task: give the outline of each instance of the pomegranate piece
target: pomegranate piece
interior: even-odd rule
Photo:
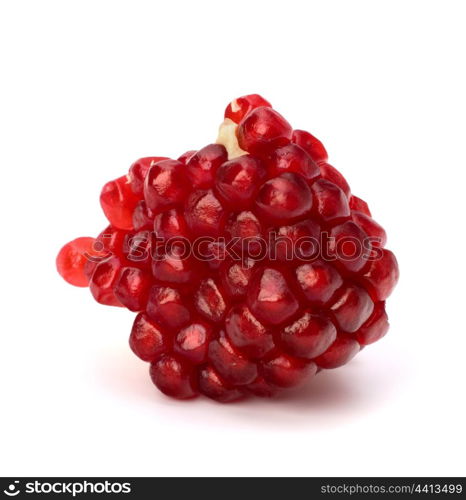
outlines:
[[[386,232],[372,217],[366,202],[352,194],[346,178],[329,163],[324,145],[308,132],[296,130],[257,93],[234,99],[228,106],[215,143],[185,153],[176,160],[162,157],[141,158],[132,164],[127,175],[107,183],[101,194],[101,205],[111,224],[96,238],[79,238],[62,247],[57,258],[57,270],[71,284],[88,287],[96,300],[105,305],[124,306],[137,314],[128,342],[136,355],[150,364],[150,376],[157,387],[168,396],[188,400],[200,394],[219,402],[232,402],[249,396],[269,397],[312,378],[318,371],[343,366],[364,347],[382,338],[389,328],[384,302],[398,281],[398,266],[393,253],[385,249]]]
[[[237,132],[238,143],[241,149],[259,157],[263,156],[275,149],[290,142],[292,135],[292,126],[277,112],[270,107],[262,106],[253,110],[246,115],[239,124]]]

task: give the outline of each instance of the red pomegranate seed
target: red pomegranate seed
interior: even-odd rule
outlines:
[[[154,231],[157,237],[167,241],[173,238],[189,238],[189,231],[184,217],[182,213],[179,209],[171,209],[166,211],[162,212],[155,216],[154,221]]]
[[[348,199],[351,195],[350,188],[346,180],[340,172],[334,167],[326,162],[320,162],[319,165],[322,178],[327,180],[338,186],[345,194]]]
[[[185,166],[180,162],[173,160],[163,160],[153,165],[149,170],[145,179],[144,190],[144,197],[149,209],[155,211],[171,208],[178,204],[183,202],[188,192],[189,187],[186,175]]]
[[[152,212],[148,209],[145,201],[141,199],[137,204],[133,212],[132,219],[132,224],[135,231],[139,231],[143,230],[152,229],[154,216],[153,216]]]
[[[320,368],[331,369],[339,367],[347,363],[359,352],[360,348],[358,342],[349,336],[343,335],[339,335],[335,341],[325,353],[314,359],[314,361]]]
[[[208,320],[214,323],[218,323],[223,320],[226,310],[226,304],[222,293],[217,284],[211,277],[202,281],[194,297],[194,305],[199,314]]]
[[[325,306],[343,284],[343,280],[341,276],[335,268],[329,264],[319,260],[314,261],[300,266],[296,269],[296,274],[297,280],[307,300],[313,304],[320,306]]]
[[[285,388],[293,387],[298,385],[308,378],[310,378],[316,373],[317,367],[313,362],[308,362],[301,359],[295,358],[286,354],[281,354],[262,364],[262,370],[265,380],[278,387]]]
[[[153,319],[161,325],[172,330],[176,330],[188,324],[191,318],[190,309],[186,306],[186,302],[178,290],[167,287],[153,286],[150,291],[147,304],[147,314]]]
[[[279,389],[275,386],[274,386],[269,383],[260,375],[258,378],[246,386],[245,385],[245,389],[250,393],[258,397],[268,398],[272,397],[277,393]]]
[[[137,197],[133,192],[127,176],[123,176],[115,180],[108,182],[102,189],[100,196],[100,204],[107,218],[112,225],[120,229],[127,230],[133,229],[132,215],[138,201]]]
[[[225,403],[240,400],[244,395],[240,389],[230,387],[219,375],[212,366],[208,365],[199,371],[199,390],[206,396],[217,401]]]
[[[271,107],[270,103],[257,94],[251,94],[234,99],[227,107],[224,114],[225,118],[231,119],[233,122],[238,123],[252,110],[258,107]]]
[[[379,301],[383,301],[387,299],[393,290],[399,279],[399,272],[397,260],[393,253],[389,250],[385,249],[381,249],[381,257],[371,261],[367,270],[364,274],[363,277],[364,284],[369,287],[369,289],[375,300]]]
[[[187,163],[187,174],[194,188],[199,189],[208,189],[212,187],[215,179],[216,172],[220,165],[228,160],[228,155],[224,146],[219,144],[211,144],[196,152],[189,160]]]
[[[279,227],[277,231],[273,231],[273,238],[269,239],[272,245],[271,252],[271,260],[276,259],[283,262],[288,261],[305,260],[310,259],[317,254],[319,250],[320,238],[320,228],[318,224],[309,219],[293,225]]]
[[[359,329],[355,334],[358,342],[362,345],[368,345],[377,341],[383,337],[387,332],[389,327],[388,318],[385,309],[385,302],[379,302],[375,304],[374,310],[371,316]]]
[[[192,193],[187,200],[185,208],[185,215],[187,224],[191,232],[197,236],[219,236],[222,232],[225,226],[226,220],[226,212],[220,202],[215,195],[212,190],[205,191],[199,190]]]
[[[260,223],[256,216],[251,211],[242,211],[241,213],[235,214],[227,224],[226,229],[227,234],[235,241],[238,240],[233,246],[238,250],[240,256],[254,256],[254,258],[259,259],[263,250],[264,256],[266,253],[266,245],[262,237],[262,228]]]
[[[117,280],[114,286],[114,293],[116,297],[122,305],[135,312],[142,311],[146,307],[149,291],[151,284],[151,276],[146,272],[138,268],[132,267],[126,267],[121,270]]]
[[[292,126],[277,112],[269,107],[262,106],[253,110],[246,115],[238,125],[237,134],[238,142],[241,149],[257,156],[263,156],[270,152],[275,148],[286,145],[290,142],[292,135]]]
[[[158,257],[152,261],[152,272],[154,277],[161,282],[176,285],[191,283],[195,283],[196,278],[198,278],[198,274],[200,262],[189,256],[185,257],[185,248],[174,245],[162,256]]]
[[[117,228],[110,225],[105,229],[98,235],[97,240],[98,244],[101,245],[102,249],[111,254],[115,256],[121,257],[128,252],[128,238],[131,233]]]
[[[286,327],[281,332],[281,339],[286,350],[289,354],[303,358],[311,359],[325,352],[335,340],[337,335],[337,331],[331,320],[322,314],[315,314],[310,311],[306,311],[302,316]]]
[[[82,287],[88,287],[90,276],[85,271],[85,267],[88,262],[92,267],[92,273],[96,265],[94,261],[89,259],[102,259],[107,253],[97,252],[98,246],[95,239],[90,237],[80,237],[64,245],[58,254],[56,261],[56,266],[59,273],[67,282],[75,286]]]
[[[330,253],[338,258],[338,262],[341,267],[347,271],[355,273],[359,272],[368,264],[371,253],[372,246],[367,234],[356,224],[352,221],[348,221],[333,228],[330,233],[331,238],[330,243]]]
[[[178,161],[184,164],[188,164],[187,163],[192,156],[198,152],[195,150],[189,150],[182,154],[177,160]]]
[[[175,337],[174,346],[174,351],[189,362],[197,365],[205,362],[207,358],[207,352],[209,344],[213,334],[213,330],[209,323],[197,321],[181,329]]]
[[[245,155],[230,161],[226,162],[219,168],[217,172],[215,185],[217,194],[225,205],[235,210],[248,209],[251,205],[261,183],[266,178],[266,170],[262,163],[257,159],[248,155]]]
[[[371,240],[372,246],[379,247],[384,247],[386,243],[387,238],[386,233],[382,226],[381,226],[369,216],[361,212],[353,211],[351,215],[354,222],[371,238],[375,238],[375,240]]]
[[[152,261],[152,236],[151,232],[146,230],[147,231],[141,231],[127,238],[127,244],[128,248],[126,257],[124,260],[125,265],[140,267],[145,269],[149,269]]]
[[[165,355],[160,359],[151,365],[150,370],[150,375],[153,382],[161,392],[169,396],[179,399],[188,399],[197,396],[197,390],[195,377],[195,373],[186,362],[181,361],[180,359],[171,355]]]
[[[350,199],[350,206],[351,210],[362,212],[370,217],[371,215],[368,205],[365,201],[353,195]]]
[[[255,261],[251,259],[246,259],[240,262],[232,261],[225,262],[220,271],[220,276],[221,282],[226,293],[231,299],[238,299],[245,296],[247,291],[250,280],[254,271]]]
[[[108,260],[102,262],[97,265],[92,275],[89,286],[92,294],[96,301],[104,305],[119,306],[123,306],[115,296],[114,291],[114,286],[119,274],[121,266],[120,259],[113,257]]]
[[[312,192],[302,176],[292,173],[285,173],[268,181],[261,187],[256,200],[256,207],[259,215],[272,221],[279,223],[292,221],[309,213],[312,206]]]
[[[256,364],[251,361],[232,345],[226,337],[224,332],[220,332],[219,338],[211,342],[209,346],[208,356],[209,360],[220,375],[228,383],[235,385],[245,385],[250,383],[255,380],[258,374]]]
[[[249,357],[260,358],[269,352],[274,348],[274,343],[272,333],[262,324],[258,321],[245,304],[234,306],[229,312],[225,321],[226,335],[232,344]]]
[[[141,158],[134,162],[130,167],[128,175],[131,187],[134,194],[140,198],[143,196],[144,186],[144,181],[148,171],[152,165],[160,161],[168,159],[165,157],[148,157],[144,158]]]
[[[371,315],[374,308],[374,304],[369,295],[363,288],[355,285],[346,285],[338,294],[337,298],[330,308],[338,327],[345,332],[351,333],[357,331]]]
[[[272,268],[264,268],[256,270],[252,277],[247,296],[249,308],[252,312],[261,322],[271,325],[278,325],[283,323],[292,317],[298,310],[299,304],[289,287],[285,277],[282,272]]]
[[[292,136],[292,142],[298,145],[304,149],[311,157],[314,161],[318,162],[325,161],[329,158],[326,150],[321,141],[309,133],[305,131],[301,130],[294,130]]]
[[[170,343],[169,337],[162,330],[158,325],[148,318],[146,314],[140,312],[136,317],[131,331],[129,343],[132,350],[141,360],[149,362],[155,362],[160,356],[168,351]]]
[[[271,153],[270,157],[267,161],[268,173],[271,178],[287,172],[298,173],[308,180],[312,180],[320,175],[320,171],[319,167],[303,148],[295,144],[289,144],[277,149]]]
[[[347,198],[344,193],[336,184],[324,179],[320,179],[312,184],[311,188],[314,202],[313,207],[313,211],[316,217],[320,218],[324,223],[342,221],[350,217],[350,210]]]

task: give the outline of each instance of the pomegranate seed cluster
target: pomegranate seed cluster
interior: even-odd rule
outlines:
[[[366,202],[352,194],[344,176],[330,164],[323,143],[306,131],[296,130],[259,95],[249,95],[233,100],[227,107],[216,143],[173,159],[162,157],[141,158],[131,165],[128,174],[104,185],[99,201],[110,224],[97,238],[81,237],[63,246],[57,258],[57,269],[64,279],[75,286],[88,286],[95,300],[102,304],[125,307],[137,313],[129,339],[130,347],[139,358],[150,364],[150,376],[154,384],[167,395],[184,400],[202,394],[217,401],[228,402],[252,395],[266,397],[297,385],[324,369],[333,369],[348,363],[363,347],[382,338],[389,327],[384,303],[398,281],[398,266],[392,251],[385,249],[386,233],[373,218]]]

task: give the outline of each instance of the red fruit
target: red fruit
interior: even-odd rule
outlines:
[[[213,328],[207,323],[198,321],[187,326],[181,329],[176,336],[174,342],[174,351],[189,362],[197,365],[205,362],[207,358],[207,352],[210,340],[213,334]]]
[[[326,305],[343,283],[343,279],[337,270],[331,264],[318,260],[306,264],[300,265],[296,270],[296,274],[297,280],[306,298],[309,302],[318,306]]]
[[[135,312],[142,311],[146,307],[149,291],[151,284],[151,276],[146,272],[138,268],[132,267],[126,267],[121,270],[119,276],[114,286],[114,293],[116,297],[122,305]]]
[[[296,386],[303,382],[306,378],[309,378],[316,374],[317,368],[313,362],[308,362],[301,359],[295,358],[286,354],[281,354],[262,364],[262,372],[266,381],[278,387],[287,388]]]
[[[153,286],[150,291],[147,304],[147,315],[168,329],[176,330],[187,324],[190,320],[191,314],[185,300],[178,290],[169,287]]]
[[[290,288],[283,273],[273,268],[262,268],[255,272],[249,285],[247,298],[249,307],[253,314],[263,323],[273,325],[278,325],[283,323],[292,317],[297,311],[299,307],[299,303]]]
[[[303,148],[310,155],[312,159],[316,162],[326,161],[328,159],[328,155],[326,150],[321,141],[309,133],[305,131],[301,130],[294,130],[292,136],[292,142]]]
[[[267,107],[271,107],[270,103],[257,94],[251,94],[234,99],[227,107],[224,114],[225,118],[230,119],[236,123],[238,123],[253,109],[263,106]]]
[[[97,302],[105,305],[118,306],[123,306],[116,297],[114,293],[114,289],[121,267],[120,259],[113,257],[98,264],[93,273],[89,285],[91,293]]]
[[[129,343],[132,350],[142,361],[152,362],[156,361],[161,355],[168,351],[170,343],[170,340],[166,333],[154,322],[148,318],[146,314],[140,312],[136,317],[132,328]]]
[[[350,210],[347,198],[342,190],[335,184],[324,179],[320,179],[313,183],[311,187],[314,202],[313,211],[315,215],[325,223],[340,221],[350,218]]]
[[[384,229],[372,219],[366,202],[352,195],[344,176],[327,162],[327,154],[321,142],[307,132],[296,130],[261,97],[253,93],[230,102],[216,143],[184,153],[178,160],[156,157],[138,159],[130,168],[128,176],[107,184],[102,194],[102,205],[112,224],[95,239],[82,237],[64,246],[57,258],[57,268],[66,280],[81,287],[89,281],[91,293],[100,303],[124,306],[138,313],[130,337],[130,346],[139,357],[151,363],[151,377],[162,392],[176,398],[188,399],[201,393],[217,401],[230,402],[248,396],[269,397],[312,376],[320,370],[344,365],[363,347],[383,337],[389,328],[384,302],[398,280],[398,265],[392,253],[384,248],[386,237]],[[85,251],[96,250],[97,262],[85,259]]]
[[[148,171],[152,165],[160,161],[167,159],[166,157],[148,157],[144,158],[141,158],[132,164],[129,170],[128,176],[133,193],[139,197],[139,198],[143,197],[144,185],[144,181]]]
[[[192,193],[187,200],[185,208],[185,215],[187,224],[191,232],[197,236],[219,236],[223,231],[226,221],[226,213],[220,202],[215,195],[212,190],[205,191],[199,190]]]
[[[85,272],[86,263],[90,262],[93,270],[96,264],[93,259],[99,260],[105,256],[105,252],[97,252],[98,247],[94,238],[86,237],[80,237],[64,245],[60,251],[56,259],[56,266],[59,273],[67,282],[75,286],[82,287],[87,287],[89,283],[89,277]]]
[[[180,162],[173,160],[163,160],[153,165],[149,170],[145,179],[144,188],[144,197],[149,209],[154,211],[158,211],[172,207],[183,202],[189,190],[189,187],[186,175],[185,166]]]
[[[211,144],[196,152],[187,162],[187,174],[194,188],[201,189],[206,189],[211,188],[214,182],[216,172],[220,165],[228,160],[228,155],[224,146],[219,144]]]
[[[362,212],[352,211],[352,219],[370,238],[374,238],[371,241],[372,246],[380,247],[384,247],[386,243],[387,238],[386,233],[382,226],[381,226],[369,216]]]
[[[336,338],[337,334],[337,330],[331,321],[325,316],[321,314],[314,314],[310,311],[306,311],[302,316],[281,331],[281,340],[287,352],[294,356],[303,358],[312,359],[326,351]]]
[[[362,277],[365,285],[367,286],[375,300],[379,301],[383,301],[387,299],[393,290],[399,279],[399,273],[398,264],[395,256],[390,250],[382,249],[381,251],[381,255],[370,262],[368,268]]]
[[[339,335],[335,341],[325,353],[314,359],[314,361],[320,368],[331,369],[341,366],[347,363],[359,352],[360,348],[358,342],[349,336]]]
[[[355,285],[346,285],[338,294],[336,301],[331,305],[330,309],[335,319],[337,325],[343,332],[354,332],[359,329],[370,316],[374,308],[374,304],[369,295],[363,288]]]
[[[275,347],[271,331],[258,321],[247,307],[246,305],[242,304],[233,307],[229,312],[225,322],[226,334],[231,343],[247,355],[254,358],[261,358]]]
[[[161,359],[151,365],[150,370],[150,375],[153,382],[161,392],[169,396],[179,399],[189,399],[195,397],[197,393],[195,373],[186,362],[182,361],[178,358],[170,355],[164,355]]]
[[[371,212],[370,211],[367,203],[363,200],[353,195],[350,199],[350,206],[351,210],[358,211],[363,213],[369,216],[371,216]]]
[[[355,334],[358,342],[362,345],[368,345],[382,338],[387,332],[389,327],[388,318],[385,309],[385,302],[378,302],[375,306],[372,314],[368,320],[363,324]]]
[[[242,398],[244,394],[240,389],[233,388],[226,383],[215,370],[212,366],[208,365],[206,367],[201,369],[199,373],[199,391],[210,398],[223,403],[236,401]]]
[[[120,229],[129,230],[133,229],[132,215],[138,201],[137,197],[133,192],[127,176],[123,176],[115,180],[108,182],[102,189],[100,196],[100,204],[107,218],[112,225]]]
[[[312,193],[304,178],[299,175],[292,173],[285,173],[268,181],[261,187],[256,200],[256,206],[258,214],[271,221],[280,223],[292,221],[304,216],[309,213],[312,206]]]
[[[253,110],[245,116],[239,124],[237,131],[237,137],[240,148],[254,155],[262,156],[277,148],[285,145],[290,142],[292,135],[292,126],[277,112],[269,107],[262,106]]]
[[[215,185],[218,196],[227,206],[237,210],[246,209],[251,206],[262,182],[266,176],[265,168],[259,160],[248,155],[245,155],[230,161],[226,162],[219,168],[217,172]]]
[[[319,166],[317,164],[308,154],[303,148],[295,144],[288,144],[272,152],[267,162],[269,176],[274,177],[287,172],[292,172],[302,175],[306,180],[311,180],[319,176],[320,172]]]
[[[256,364],[250,360],[232,345],[223,332],[221,332],[219,338],[212,341],[209,346],[208,358],[214,367],[227,383],[240,386],[248,384],[255,380],[258,374]]]
[[[347,182],[341,173],[334,167],[326,162],[319,162],[320,171],[322,178],[327,180],[338,186],[345,194],[348,199],[351,193],[350,188]]]

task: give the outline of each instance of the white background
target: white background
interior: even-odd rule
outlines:
[[[12,1],[0,3],[0,122],[1,214],[0,475],[465,475],[465,228],[466,39],[464,2],[458,1],[202,1]],[[202,399],[182,403],[162,396],[151,384],[146,367],[126,346],[134,314],[96,304],[87,290],[68,286],[55,272],[55,256],[62,244],[78,236],[95,236],[106,224],[98,202],[99,189],[106,181],[125,173],[132,160],[147,155],[175,156],[213,141],[226,104],[237,95],[260,92],[297,128],[307,128],[325,142],[333,164],[345,174],[355,193],[369,200],[375,218],[385,226],[401,267],[401,282],[387,304],[392,327],[387,338],[362,352],[349,366],[321,374],[306,388],[277,400],[222,405]]]

